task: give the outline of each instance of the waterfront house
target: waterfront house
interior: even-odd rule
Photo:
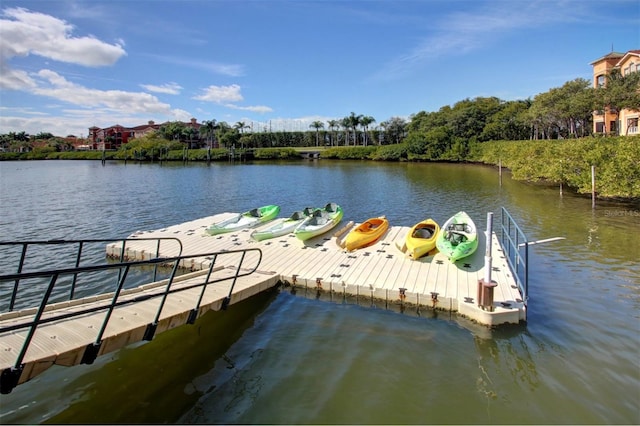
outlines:
[[[158,124],[149,120],[147,124],[140,125],[133,127],[125,127],[118,124],[104,128],[99,128],[95,126],[89,128],[88,139],[94,150],[114,150],[127,143],[132,139],[139,138],[150,132],[157,131],[164,125],[169,124],[169,122]],[[181,122],[185,127],[192,128],[199,132],[201,125],[194,117],[188,122]]]
[[[593,130],[594,134],[632,135],[640,133],[638,127],[640,112],[636,110],[626,109],[617,110],[613,107],[606,106],[601,109],[593,112]],[[612,52],[602,57],[591,63],[593,70],[593,87],[597,88],[605,85],[607,76],[613,69],[618,69],[623,77],[631,72],[640,72],[640,50],[631,50],[625,53]]]

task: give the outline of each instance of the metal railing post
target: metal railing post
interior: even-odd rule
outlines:
[[[175,276],[179,266],[179,260],[176,260],[166,287],[163,293],[162,298],[155,317],[153,322],[148,325],[144,335],[143,340],[149,341],[153,339],[162,311],[168,296]]]
[[[40,322],[41,318],[53,289],[58,278],[58,274],[52,275],[46,291],[44,295],[41,303],[32,322],[31,321],[31,326],[23,344],[22,348],[16,360],[15,367],[13,368],[18,368],[22,363],[27,351],[31,341]]]
[[[16,278],[13,289],[9,307],[9,310],[13,310],[15,305],[19,284],[20,279]],[[22,246],[21,256],[17,270],[17,274],[21,274],[22,270],[26,256],[26,254],[28,243],[23,243]]]
[[[234,288],[241,269],[244,259],[246,252],[247,251],[243,251],[241,257],[240,261],[238,262],[238,266],[236,270],[234,278],[227,297],[224,298],[222,302],[222,310],[226,310],[230,302],[232,294]]]
[[[508,213],[504,207],[501,207],[501,221],[502,235],[506,237],[501,241],[503,251],[505,252],[507,261],[513,272],[515,279],[524,302],[526,304],[528,297],[528,242],[526,236],[515,222],[512,216]],[[524,245],[524,254],[519,250]]]
[[[217,259],[217,254],[215,254],[210,264],[206,278],[201,292],[195,306],[191,311],[188,318],[187,323],[190,324],[194,324],[197,317],[197,314],[202,301],[213,270]]]
[[[76,258],[75,266],[76,268],[80,266],[81,259],[83,246],[83,242],[81,241],[80,240],[79,245],[78,252]],[[77,282],[77,273],[74,273],[73,276],[70,291],[70,300],[73,300],[75,291],[75,287]]]
[[[129,271],[129,265],[127,265],[119,280],[117,287],[104,319],[101,327],[96,337],[95,342],[87,346],[83,355],[81,362],[83,364],[92,364],[96,358],[102,343],[102,337],[105,332],[119,296]],[[121,273],[122,269],[120,269]]]

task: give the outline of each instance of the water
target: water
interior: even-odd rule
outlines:
[[[130,164],[76,161],[0,162],[0,229],[3,240],[70,238],[121,238],[139,230],[157,229],[222,212],[244,211],[259,205],[278,203],[284,215],[308,205],[338,202],[345,210],[344,222],[385,214],[392,225],[410,226],[428,216],[442,223],[456,211],[466,210],[484,230],[487,212],[505,205],[531,240],[562,236],[567,240],[531,246],[528,324],[491,330],[444,312],[399,312],[340,301],[317,300],[313,294],[292,296],[288,290],[260,295],[222,312],[211,312],[196,323],[159,335],[152,341],[99,358],[95,364],[67,368],[58,366],[0,398],[1,423],[147,423],[404,424],[482,423],[535,424],[640,424],[640,205],[600,201],[592,211],[590,199],[565,193],[560,198],[558,188],[514,182],[506,174],[501,187],[494,168],[469,165],[319,161],[281,163],[189,165]]]

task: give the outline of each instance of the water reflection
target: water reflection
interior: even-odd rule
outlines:
[[[145,423],[174,423],[207,389],[200,388],[191,378],[203,374],[213,367],[218,359],[224,360],[224,354],[238,337],[251,327],[256,318],[271,302],[276,294],[272,292],[265,292],[230,307],[227,311],[211,312],[200,318],[195,325],[179,327],[158,335],[152,342],[141,342],[106,356],[99,357],[93,365],[81,365],[68,368],[55,366],[26,384],[20,385],[10,395],[2,395],[2,423],[38,424],[42,422],[54,424],[75,423],[93,424],[98,423],[116,424]]]

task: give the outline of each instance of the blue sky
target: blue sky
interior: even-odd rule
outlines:
[[[407,118],[421,111],[434,111],[467,98],[494,96],[504,100],[527,99],[577,78],[592,79],[591,62],[612,51],[640,50],[640,0],[564,0],[534,1],[514,0],[312,1],[308,0],[112,1],[48,0],[32,1],[0,1],[0,133],[17,132],[86,136],[88,127],[127,126],[166,121],[211,120],[246,123],[255,130],[308,130],[310,122],[344,118],[353,112],[374,117],[377,125],[393,117]]]

